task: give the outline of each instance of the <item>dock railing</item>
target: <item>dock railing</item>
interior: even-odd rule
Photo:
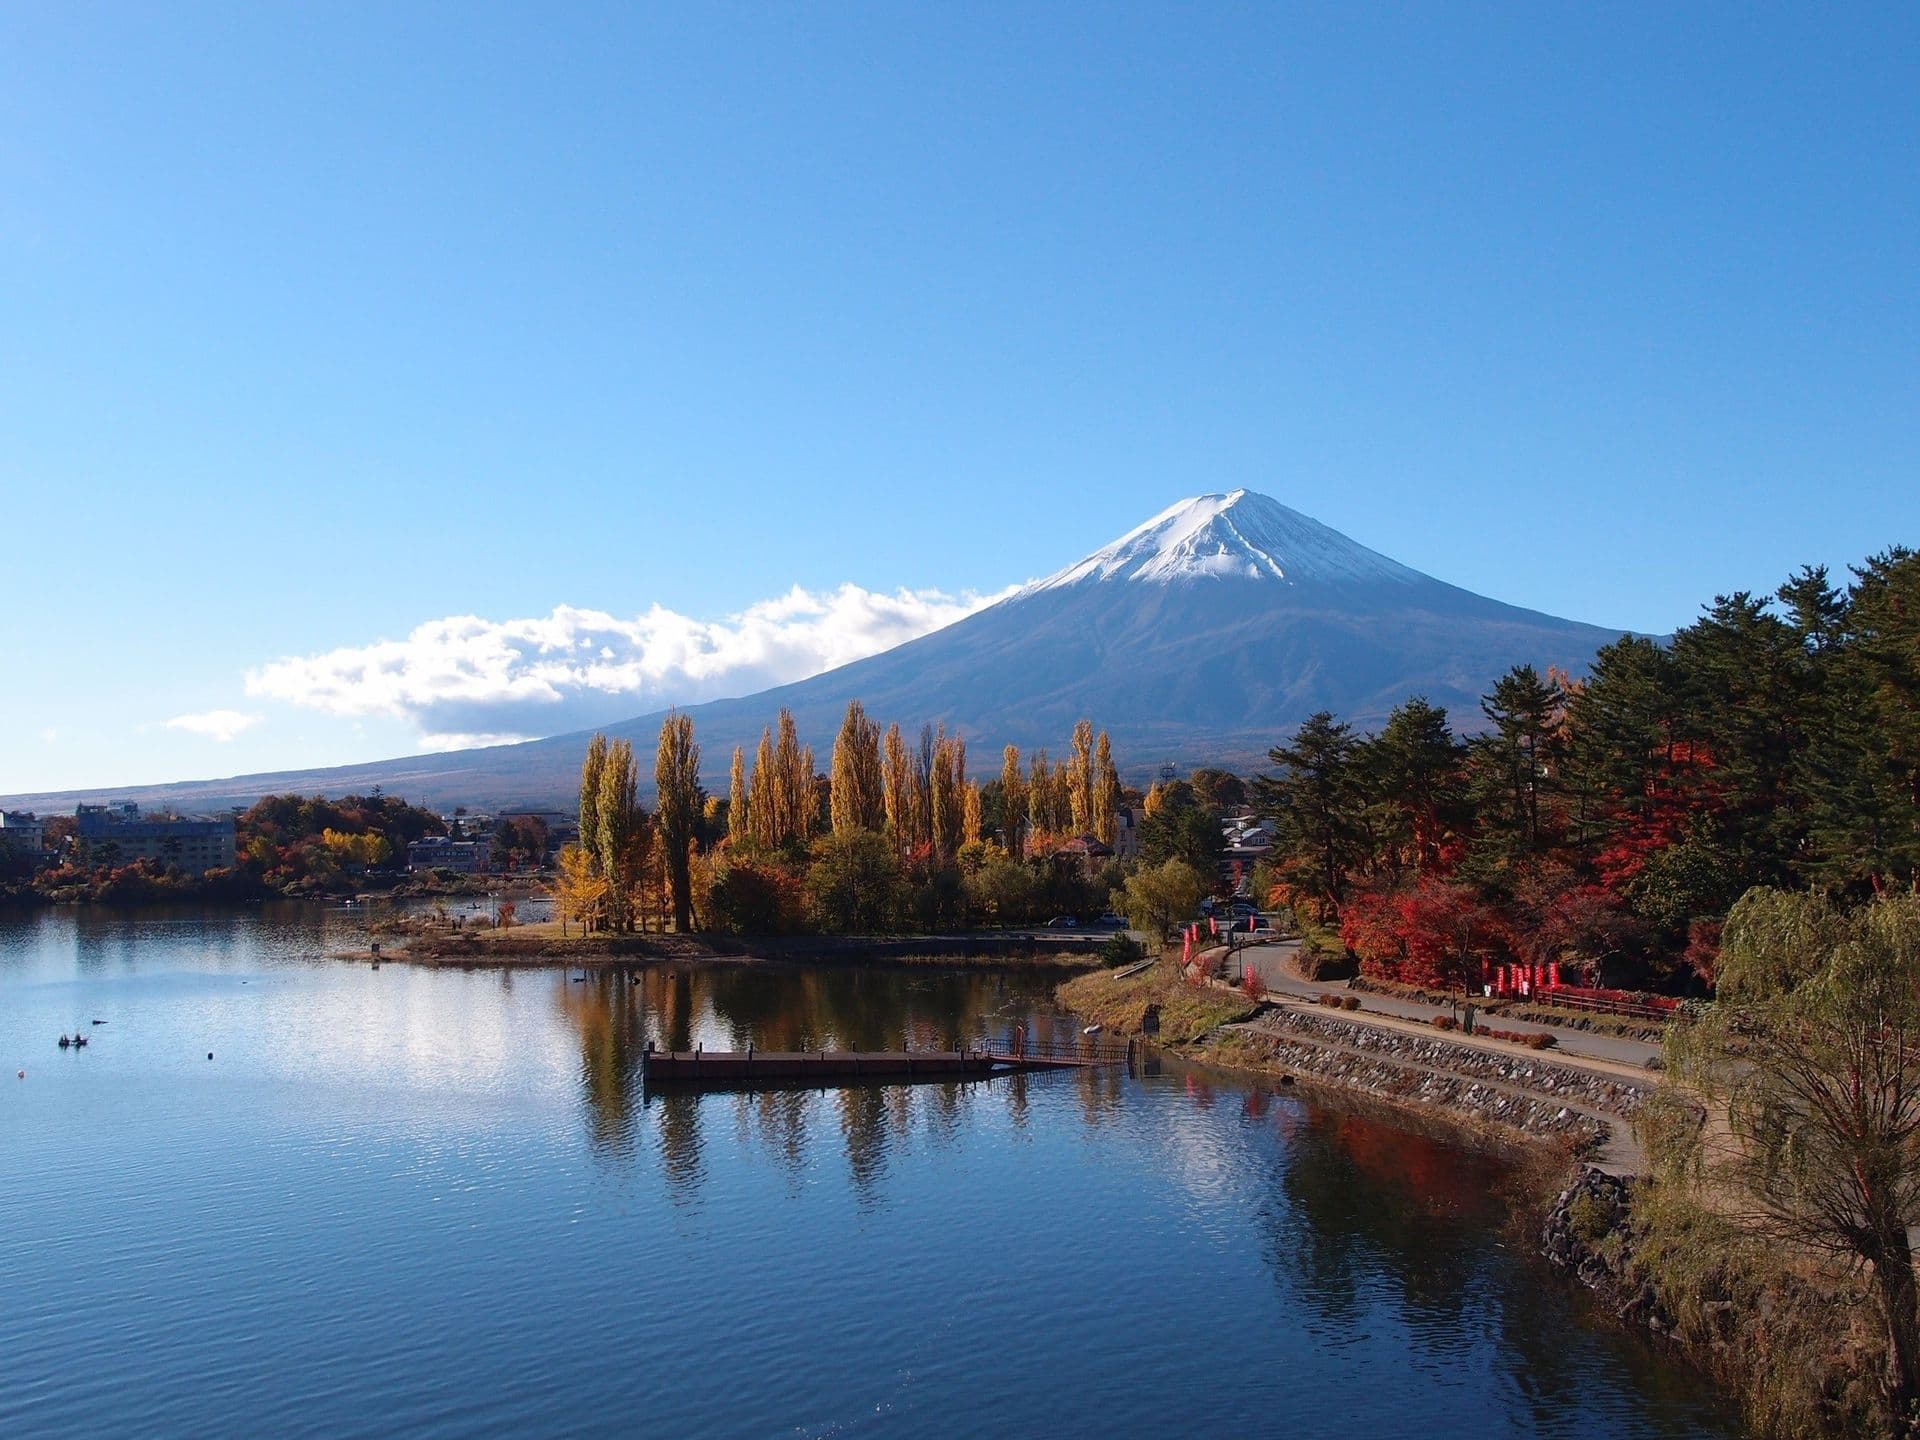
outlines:
[[[1065,1036],[1040,1037],[1012,1032],[1005,1032],[999,1035],[979,1038],[970,1043],[972,1049],[1005,1056],[1039,1060],[1072,1061],[1090,1065],[1123,1065],[1128,1062],[1132,1049],[1128,1041],[1081,1034]]]

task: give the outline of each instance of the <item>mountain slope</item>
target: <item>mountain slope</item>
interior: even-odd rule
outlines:
[[[1425,694],[1468,729],[1479,721],[1478,699],[1496,677],[1517,662],[1582,671],[1596,649],[1621,633],[1510,606],[1424,576],[1265,496],[1236,491],[1184,500],[1078,562],[985,610],[894,649],[772,691],[690,707],[711,783],[722,781],[733,745],[751,746],[782,705],[790,708],[823,768],[846,701],[857,696],[881,723],[943,722],[972,741],[975,764],[996,771],[1002,743],[1064,751],[1073,721],[1084,715],[1110,731],[1122,771],[1135,778],[1163,763],[1253,765],[1300,719],[1322,707],[1367,727],[1410,694]],[[571,734],[522,744],[339,768],[103,792],[193,806],[240,802],[280,790],[344,792],[378,785],[422,801],[487,806],[569,804],[585,737]],[[662,713],[603,727],[650,756]],[[18,797],[51,809],[82,796]]]

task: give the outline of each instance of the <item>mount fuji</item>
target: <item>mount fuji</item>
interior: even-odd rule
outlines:
[[[1365,729],[1415,693],[1447,708],[1463,729],[1479,723],[1478,700],[1500,674],[1519,662],[1582,673],[1596,650],[1623,633],[1503,604],[1417,572],[1266,496],[1239,489],[1181,501],[1083,559],[956,623],[887,651],[776,689],[690,707],[710,784],[722,783],[733,746],[751,746],[782,706],[789,708],[823,768],[847,701],[856,697],[881,724],[896,720],[909,732],[934,721],[970,739],[977,764],[997,771],[1001,744],[1064,750],[1074,721],[1084,715],[1109,731],[1122,772],[1135,780],[1163,763],[1251,768],[1306,715],[1325,708]],[[18,797],[46,808],[101,794],[203,807],[289,790],[345,793],[378,785],[418,801],[493,806],[570,804],[585,735],[568,736],[362,765],[76,795]],[[664,711],[601,727],[650,756]]]

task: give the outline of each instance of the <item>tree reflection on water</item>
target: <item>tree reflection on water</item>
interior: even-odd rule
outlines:
[[[798,1184],[818,1135],[818,1104],[830,1102],[856,1195],[873,1199],[894,1140],[912,1131],[950,1139],[958,1132],[970,1087],[951,1083],[738,1093],[716,1098],[691,1093],[644,1095],[641,1062],[648,1041],[664,1051],[757,1049],[764,1051],[950,1049],[959,1041],[1004,1037],[1016,1022],[1043,1040],[1075,1034],[1071,1018],[1054,1014],[1049,994],[1057,975],[899,969],[752,966],[607,970],[559,983],[559,1007],[578,1033],[586,1130],[595,1153],[616,1164],[632,1159],[640,1128],[652,1125],[668,1185],[678,1194],[689,1194],[703,1179],[701,1127],[725,1118],[770,1155],[791,1184]],[[1089,1120],[1117,1102],[1121,1076],[1090,1071],[1078,1076]],[[1024,1079],[993,1082],[1017,1124],[1025,1125],[1028,1109]]]

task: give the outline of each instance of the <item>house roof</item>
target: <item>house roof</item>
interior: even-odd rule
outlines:
[[[1082,834],[1060,845],[1059,853],[1098,857],[1108,857],[1114,854],[1113,849],[1091,835]]]

